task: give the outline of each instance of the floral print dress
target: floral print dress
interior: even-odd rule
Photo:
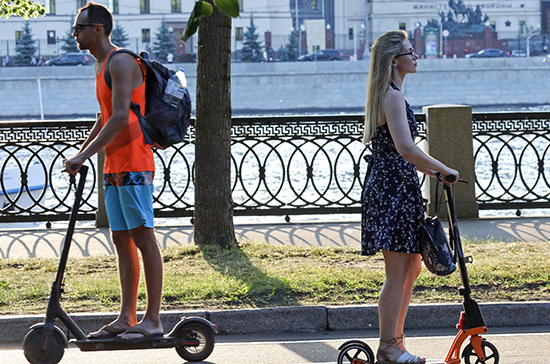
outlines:
[[[420,253],[420,233],[425,219],[423,200],[416,167],[411,163],[405,160],[397,151],[387,124],[378,127],[372,141],[373,154],[368,158],[369,170],[366,175],[361,198],[362,208],[362,230],[361,249],[362,255],[373,255],[382,249],[394,252],[409,253]],[[405,100],[407,119],[413,140],[417,133],[417,126],[413,111]],[[397,86],[392,83],[390,87],[399,90]]]

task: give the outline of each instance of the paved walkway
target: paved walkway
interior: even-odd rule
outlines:
[[[238,240],[246,239],[266,242],[276,245],[312,246],[343,246],[360,248],[360,221],[331,222],[236,225],[235,230]],[[501,241],[543,241],[550,240],[550,217],[519,218],[507,218],[464,220],[459,221],[459,229],[463,238],[483,240],[490,238]],[[47,257],[59,257],[65,233],[64,229],[13,229],[8,226],[0,234],[0,258]],[[70,254],[73,257],[92,256],[114,254],[114,249],[108,229],[86,228],[76,228]],[[161,248],[193,243],[193,226],[185,226],[157,227],[156,234]]]
[[[221,332],[227,334],[236,333],[324,331],[328,328],[332,330],[371,329],[376,330],[378,321],[376,304],[356,306],[330,307],[320,306],[285,307],[261,309],[248,309],[190,312],[166,312],[162,315],[166,327],[171,327],[181,316],[190,314],[208,317],[217,324]],[[346,246],[360,248],[360,222],[297,223],[260,225],[236,225],[235,230],[239,240],[246,239],[265,241],[275,245],[326,246]],[[458,222],[462,238],[485,239],[490,238],[503,241],[523,241],[550,240],[550,218],[522,218],[465,220]],[[0,258],[36,257],[59,257],[65,231],[61,229],[11,229],[4,225],[0,235]],[[488,303],[480,305],[490,327],[507,326],[548,325],[550,321],[550,302],[521,302],[517,303]],[[462,307],[458,304],[437,304],[431,305],[411,305],[407,319],[407,329],[420,328],[453,327]],[[114,249],[107,229],[80,228],[75,232],[71,255],[75,257],[114,254]],[[21,343],[30,325],[43,321],[43,315],[24,316],[0,316],[0,346],[9,343]],[[161,247],[189,244],[193,242],[193,226],[180,226],[176,227],[160,227],[156,229],[157,238]],[[85,332],[94,330],[111,321],[117,316],[113,313],[73,314],[75,319]]]

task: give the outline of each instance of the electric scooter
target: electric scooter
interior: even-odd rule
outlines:
[[[459,330],[443,363],[448,364],[459,364],[462,356],[465,364],[499,364],[499,354],[497,348],[491,343],[480,336],[488,331],[477,302],[471,298],[471,291],[466,264],[473,261],[472,257],[465,257],[462,248],[456,214],[452,187],[443,183],[447,204],[449,223],[449,241],[453,254],[453,262],[458,264],[462,286],[458,290],[463,299],[463,307],[458,324],[455,326]],[[375,358],[371,348],[365,343],[359,340],[351,340],[339,346],[338,364],[375,364]],[[460,357],[460,351],[464,342],[469,338],[470,342],[466,345]],[[453,176],[447,176],[447,182],[454,182]],[[459,180],[459,182],[468,182]]]
[[[214,347],[214,335],[218,333],[216,326],[202,317],[183,317],[174,327],[171,332],[165,335],[158,335],[140,340],[122,340],[116,337],[112,338],[94,339],[88,338],[81,329],[60,306],[60,298],[63,291],[63,278],[68,258],[71,243],[79,208],[81,203],[88,167],[82,165],[79,171],[80,175],[74,202],[55,280],[52,287],[47,308],[45,322],[33,325],[24,338],[23,347],[25,356],[31,364],[56,364],[61,360],[69,343],[75,344],[82,351],[97,351],[143,349],[168,348],[175,348],[180,357],[188,361],[203,361],[210,355]],[[63,331],[53,323],[58,318],[75,338],[69,341]]]

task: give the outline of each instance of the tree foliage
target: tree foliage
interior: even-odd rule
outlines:
[[[196,2],[181,38],[185,42],[194,34],[196,33],[200,23],[200,19],[211,15],[213,11],[213,5],[208,2],[200,0]],[[240,16],[240,6],[238,0],[213,0],[213,2],[220,12],[230,17],[236,18]]]
[[[257,28],[254,23],[253,16],[251,16],[250,25],[246,30],[243,35],[244,39],[243,44],[241,51],[241,61],[259,61],[263,60],[263,47],[259,41],[258,42],[259,35],[257,32]]]
[[[15,60],[17,65],[30,65],[33,58],[35,54],[37,49],[35,45],[36,41],[33,39],[33,35],[28,21],[27,20],[22,28],[23,32],[20,38],[16,43],[16,53]]]
[[[157,33],[155,34],[156,38],[153,44],[153,52],[156,59],[160,61],[166,61],[168,53],[175,53],[177,47],[175,42],[173,38],[173,32],[167,27],[164,19],[163,19]]]
[[[78,46],[75,39],[72,35],[73,29],[72,30],[72,25],[74,22],[74,18],[70,23],[69,29],[65,32],[65,36],[62,43],[61,44],[61,50],[65,53],[70,53],[79,52]]]
[[[296,61],[299,56],[299,36],[298,31],[292,31],[290,35],[289,41],[285,48],[284,49],[284,55],[285,56],[281,55],[281,60],[286,61]]]
[[[111,42],[117,46],[120,47],[127,47],[129,44],[129,38],[125,30],[122,26],[121,27],[117,21],[116,24],[114,28],[113,29],[111,36]]]
[[[20,16],[26,19],[33,17],[44,16],[46,11],[45,6],[41,3],[29,0],[0,0],[0,18],[3,17],[9,18],[11,16]]]

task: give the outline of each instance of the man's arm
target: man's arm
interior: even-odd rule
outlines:
[[[77,155],[65,161],[65,171],[75,174],[78,170],[71,170],[72,165],[81,165],[89,158],[111,143],[128,124],[128,118],[133,90],[143,82],[143,77],[141,69],[133,56],[125,53],[119,53],[112,57],[109,65],[109,69],[112,80],[112,103],[113,113],[110,118],[102,128],[96,129],[97,123],[92,130],[88,139]],[[96,131],[98,134],[91,138]]]
[[[81,146],[79,151],[81,151],[85,149],[96,137],[99,133],[102,125],[101,116],[99,116],[93,126],[88,136],[84,142]]]

